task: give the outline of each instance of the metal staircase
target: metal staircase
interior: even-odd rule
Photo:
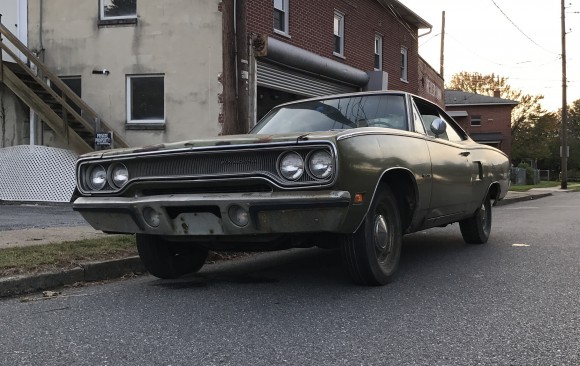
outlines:
[[[65,139],[70,148],[79,154],[89,152],[95,149],[94,141],[96,132],[113,132],[113,147],[128,147],[128,143],[105,122],[101,120],[97,113],[80,98],[64,83],[55,75],[51,73],[45,65],[0,22],[0,48],[14,60],[14,63],[2,59],[2,52],[0,52],[0,82],[3,83],[37,114],[45,124],[49,126],[53,131]],[[23,62],[13,50],[15,47],[28,59],[27,63]]]

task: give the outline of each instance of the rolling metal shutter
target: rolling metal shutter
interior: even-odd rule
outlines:
[[[359,91],[359,88],[353,85],[344,84],[334,81],[319,78],[288,68],[260,61],[257,61],[257,85],[309,97],[346,93]]]

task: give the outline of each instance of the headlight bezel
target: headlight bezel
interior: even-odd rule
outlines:
[[[306,165],[304,157],[296,151],[291,150],[281,153],[279,157],[277,162],[277,166],[278,174],[285,180],[293,182],[298,180],[303,177],[306,171]],[[297,158],[301,163],[301,167],[298,167],[297,172],[291,176],[287,176],[284,172],[283,165],[286,160],[292,158]]]
[[[107,183],[107,169],[101,164],[91,164],[86,170],[85,179],[85,183],[88,188],[93,191],[102,191],[106,187]],[[93,180],[94,176],[93,173],[98,169],[105,175],[102,178],[102,183],[95,185]]]
[[[334,172],[334,160],[333,156],[329,150],[325,149],[318,149],[310,152],[309,153],[306,159],[306,165],[308,169],[309,174],[314,178],[320,180],[325,180],[332,176]],[[312,166],[313,160],[317,154],[325,154],[327,158],[326,168],[323,174],[319,174],[316,173]]]
[[[108,174],[109,184],[110,186],[115,189],[120,189],[124,187],[128,182],[130,178],[129,170],[128,169],[125,164],[124,164],[120,162],[117,162],[112,164],[108,167],[107,176]],[[123,182],[119,184],[115,179],[115,171],[118,169],[124,169],[126,173],[125,174],[126,178]]]

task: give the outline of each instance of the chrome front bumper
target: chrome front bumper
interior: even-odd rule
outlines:
[[[296,191],[290,192],[205,194],[162,195],[130,198],[120,197],[80,197],[73,202],[73,209],[79,212],[95,229],[107,232],[124,233],[139,233],[157,235],[197,236],[275,234],[319,232],[339,232],[351,202],[350,192],[344,191]],[[249,221],[245,226],[236,225],[229,214],[229,208],[236,204],[246,210]],[[146,219],[144,212],[152,212],[151,208],[156,214],[158,226],[151,226],[151,220]]]

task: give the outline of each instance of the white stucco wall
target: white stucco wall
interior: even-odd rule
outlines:
[[[95,111],[133,146],[161,143],[217,135],[221,130],[218,121],[219,112],[218,95],[223,90],[217,76],[222,71],[222,18],[218,8],[219,0],[189,0],[137,1],[138,24],[134,25],[98,27],[98,1],[58,0],[38,0],[28,4],[28,35],[29,49],[39,50],[44,46],[44,63],[58,76],[80,75],[82,80],[82,97]],[[126,75],[160,73],[165,75],[165,109],[166,119],[165,130],[126,130]],[[59,146],[58,141],[45,136],[47,145]],[[108,69],[110,75],[92,74],[93,70]],[[40,28],[41,16],[43,20],[41,33]]]

